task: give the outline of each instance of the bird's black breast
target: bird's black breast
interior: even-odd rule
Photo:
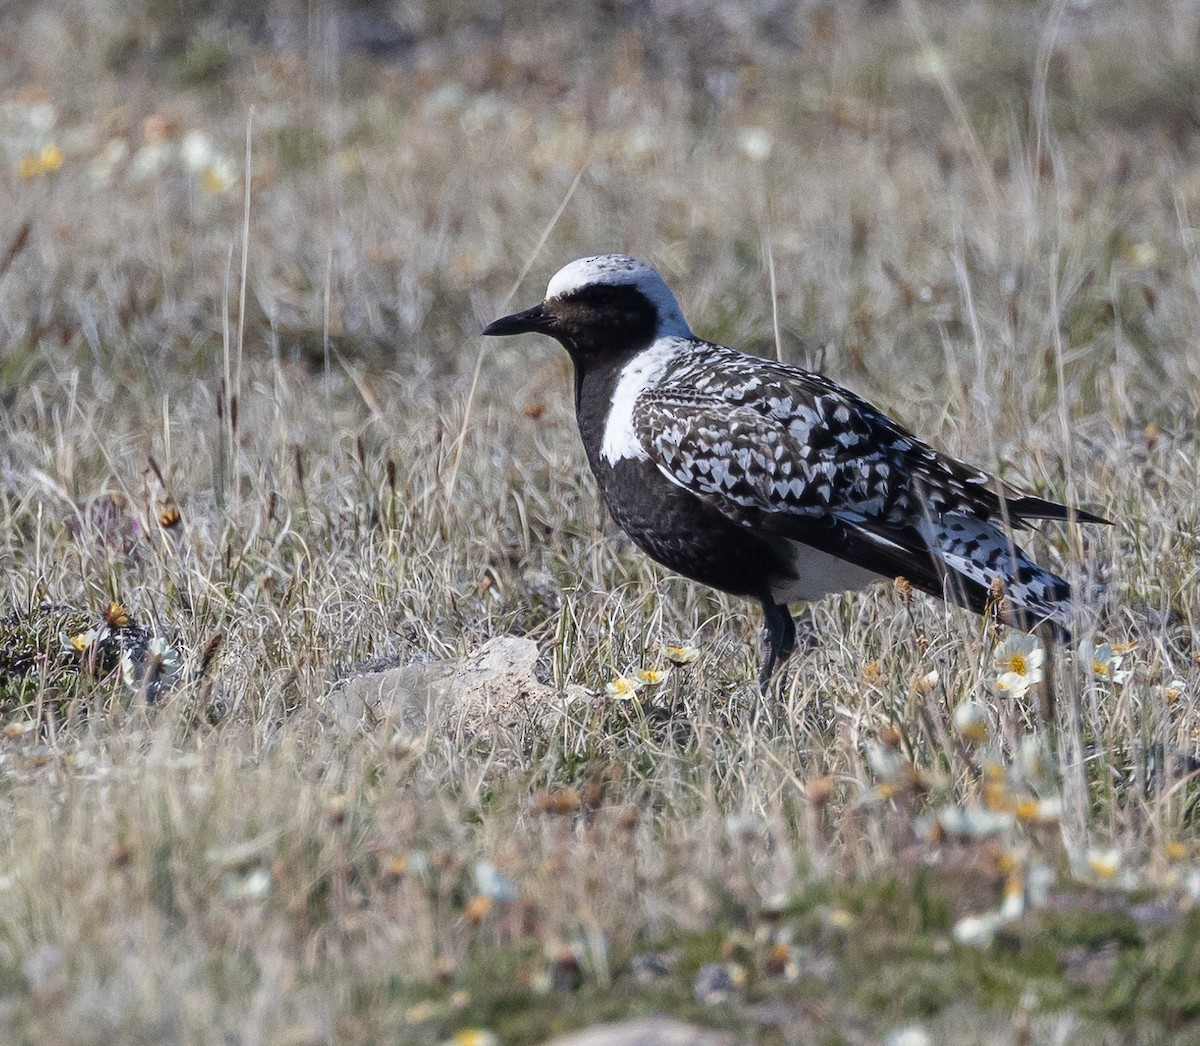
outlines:
[[[774,582],[791,572],[774,544],[736,524],[695,495],[669,481],[651,462],[626,458],[612,464],[588,454],[606,505],[617,525],[649,556],[669,569],[714,588],[737,595],[761,598],[768,595]]]
[[[776,581],[793,573],[775,542],[738,525],[696,495],[672,482],[651,461],[625,457],[612,464],[601,455],[601,446],[616,383],[631,355],[615,354],[610,359],[586,368],[576,363],[576,410],[581,439],[604,501],[615,522],[641,550],[662,565],[693,580],[735,595],[765,598]]]

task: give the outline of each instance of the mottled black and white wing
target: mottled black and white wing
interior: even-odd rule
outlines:
[[[1038,618],[1065,619],[1069,601],[1067,582],[1038,567],[1013,543],[1008,529],[1025,526],[1022,516],[1054,516],[1060,507],[1034,498],[1018,500],[997,492],[990,477],[936,452],[873,407],[822,376],[756,358],[751,369],[742,354],[715,348],[702,363],[689,361],[638,397],[633,410],[634,428],[643,449],[663,474],[743,526],[811,546],[883,576],[903,576],[920,589],[952,598],[980,612],[987,604],[993,584],[1000,580],[1010,601]]]

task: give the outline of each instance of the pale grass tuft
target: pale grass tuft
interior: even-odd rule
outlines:
[[[1195,783],[1176,768],[1196,749],[1200,599],[1195,570],[1200,253],[1193,239],[1200,192],[1186,159],[1189,122],[1154,115],[1190,67],[1187,5],[1074,5],[1051,42],[1038,4],[938,8],[937,34],[919,5],[798,5],[794,37],[719,3],[700,7],[720,22],[621,22],[618,3],[586,16],[470,23],[469,5],[432,7],[416,57],[384,67],[341,52],[316,4],[303,57],[246,38],[219,85],[174,88],[205,52],[158,55],[159,34],[108,3],[16,6],[0,132],[6,194],[0,240],[0,619],[51,603],[154,623],[158,671],[185,679],[160,703],[82,670],[99,630],[53,634],[0,685],[0,1038],[10,1041],[533,1043],[615,999],[648,1008],[626,971],[652,953],[659,1000],[696,1012],[689,975],[710,962],[749,971],[735,993],[818,990],[794,1008],[870,1041],[927,1016],[933,1040],[959,1041],[929,1013],[944,997],[871,948],[920,956],[920,980],[958,946],[980,949],[1081,883],[1113,896],[1130,887],[1195,901]],[[1044,526],[1031,546],[1085,596],[1071,654],[888,584],[813,605],[802,629],[817,641],[784,668],[768,701],[756,689],[757,609],[659,572],[606,521],[573,424],[569,367],[558,348],[527,338],[482,351],[476,337],[519,283],[523,294],[572,257],[626,249],[663,269],[698,333],[769,356],[812,360],[931,440],[1016,484],[1101,511],[1115,527]],[[460,737],[385,719],[345,733],[327,718],[324,699],[353,666],[453,660],[504,634],[537,641],[542,678],[593,693],[509,732]],[[951,1010],[1015,1010],[1009,968]]]

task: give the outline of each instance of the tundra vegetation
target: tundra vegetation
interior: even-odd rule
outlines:
[[[582,4],[417,2],[390,9],[278,1],[249,16],[235,3],[16,2],[0,13],[0,1028],[10,1042],[534,1042],[621,1014],[666,1013],[755,1042],[1194,1042],[1200,1017],[1200,859],[1196,829],[1200,598],[1200,267],[1193,214],[1200,213],[1200,12],[1193,3]],[[1085,506],[1115,521],[1105,529],[1047,525],[1033,549],[1090,603],[1068,653],[888,585],[811,607],[812,648],[791,663],[771,701],[756,692],[756,608],[661,573],[607,525],[577,441],[565,354],[531,337],[483,347],[481,325],[540,298],[547,277],[571,257],[620,249],[660,267],[701,336],[825,370],[937,445],[1026,490]],[[382,700],[361,717],[345,698],[355,679],[399,680],[435,707],[409,714]],[[509,636],[534,653],[489,691],[478,651]]]

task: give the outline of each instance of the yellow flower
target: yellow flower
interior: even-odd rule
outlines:
[[[997,779],[985,780],[983,787],[984,802],[987,809],[993,811],[1007,811],[1012,809],[1014,805],[1014,800],[1006,781]]]
[[[670,673],[670,669],[643,669],[635,672],[634,676],[640,683],[650,686],[657,686],[664,682],[668,677]]]
[[[202,189],[210,194],[217,195],[223,193],[236,184],[237,178],[232,165],[227,161],[219,161],[203,169],[199,177],[199,183]]]
[[[64,160],[63,150],[55,144],[48,144],[35,154],[29,154],[22,158],[18,167],[18,172],[21,178],[29,179],[51,173],[61,168]]]
[[[448,1046],[498,1046],[499,1040],[495,1034],[485,1029],[472,1029],[459,1030],[448,1042]]]
[[[103,619],[108,626],[114,629],[121,629],[127,627],[130,622],[128,610],[123,604],[113,601],[108,604],[103,613]]]

